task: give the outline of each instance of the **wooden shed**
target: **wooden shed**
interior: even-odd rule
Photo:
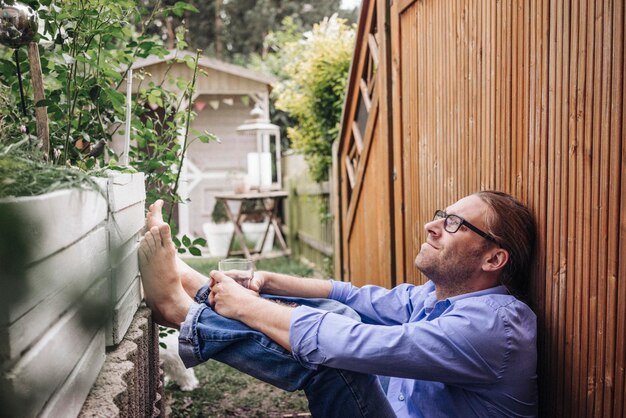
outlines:
[[[425,281],[412,263],[425,237],[422,225],[431,219],[433,211],[479,189],[499,189],[513,194],[530,206],[539,224],[539,243],[531,281],[533,307],[538,316],[539,342],[540,411],[542,417],[573,417],[620,418],[626,416],[626,142],[623,121],[626,115],[624,36],[625,13],[624,0],[591,0],[569,1],[545,0],[363,0],[340,137],[335,149],[338,204],[336,274],[358,285],[372,283],[390,287],[404,282],[421,283]]]
[[[199,72],[194,96],[190,104],[197,115],[189,129],[201,132],[205,130],[216,135],[222,143],[213,142],[206,144],[196,141],[189,146],[181,177],[182,180],[180,190],[182,197],[190,199],[188,203],[178,204],[178,233],[199,237],[203,235],[203,224],[210,221],[215,202],[214,194],[233,190],[233,178],[247,173],[247,153],[257,152],[257,138],[237,131],[237,128],[251,118],[251,112],[254,108],[261,109],[265,119],[269,119],[269,95],[274,78],[258,72],[211,58],[202,56],[199,60]],[[135,73],[141,71],[143,79],[141,85],[146,86],[150,82],[161,84],[172,91],[182,93],[174,80],[178,78],[192,80],[193,70],[179,59],[196,55],[186,51],[173,51],[165,57],[150,57],[136,61],[131,67]],[[137,91],[139,83],[133,83],[133,92]],[[116,151],[121,149],[118,137]]]

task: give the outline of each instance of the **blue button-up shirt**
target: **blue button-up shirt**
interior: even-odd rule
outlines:
[[[501,286],[437,301],[434,284],[429,282],[421,286],[403,284],[390,290],[376,286],[355,287],[347,283],[334,281],[330,297],[351,307],[361,315],[362,322],[340,315],[302,306],[296,308],[291,318],[290,341],[294,356],[307,366],[322,365],[391,377],[386,396],[398,417],[531,417],[537,415],[536,336],[536,317],[528,306],[511,295]]]

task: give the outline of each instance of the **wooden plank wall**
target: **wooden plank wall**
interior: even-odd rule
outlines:
[[[548,417],[626,417],[625,349],[626,335],[626,145],[623,122],[626,115],[624,40],[625,9],[623,0],[446,0],[405,0],[391,3],[391,53],[385,58],[392,63],[393,161],[397,174],[395,192],[395,246],[404,248],[395,261],[402,274],[398,281],[423,282],[412,261],[425,235],[421,227],[436,210],[478,189],[499,189],[512,193],[528,204],[537,218],[540,234],[534,271],[532,300],[539,322],[541,416]]]
[[[337,239],[340,259],[336,276],[359,286],[370,283],[390,287],[395,283],[395,266],[393,262],[393,228],[392,217],[393,209],[391,162],[392,148],[387,100],[388,94],[386,81],[389,76],[386,62],[379,63],[378,58],[388,54],[386,41],[387,19],[388,10],[384,1],[363,1],[357,38],[363,40],[356,47],[351,70],[351,80],[344,108],[342,137],[338,145],[338,186],[340,198],[337,207],[340,229]],[[353,122],[359,120],[359,114],[367,114],[365,127],[355,126],[359,132],[356,136],[353,130],[344,128],[354,126]],[[360,88],[362,84],[369,85],[366,89]],[[374,94],[364,93],[368,89]],[[384,101],[379,100],[380,96],[385,97]]]
[[[350,257],[348,263],[348,269],[352,283],[358,286],[366,284],[374,284],[388,287],[392,285],[391,265],[392,261],[389,256],[391,235],[391,217],[389,211],[389,190],[388,145],[377,123],[372,130],[370,153],[363,179],[362,191],[358,201],[359,209],[355,213],[353,221],[349,228],[350,234],[347,238]]]

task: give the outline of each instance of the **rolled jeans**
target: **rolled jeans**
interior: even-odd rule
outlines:
[[[179,354],[185,366],[189,368],[211,359],[217,360],[256,378],[287,391],[304,390],[312,416],[321,418],[340,417],[370,417],[374,418],[395,417],[377,376],[339,369],[301,363],[289,352],[262,333],[251,328],[239,321],[230,319],[217,314],[206,302],[210,289],[205,285],[198,292],[185,320],[181,325],[179,340]],[[336,301],[325,299],[292,298],[263,295],[263,297],[283,303],[304,305],[349,316],[359,320],[358,314],[350,308]]]

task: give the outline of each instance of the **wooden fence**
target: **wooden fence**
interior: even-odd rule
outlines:
[[[433,211],[479,189],[497,189],[510,192],[529,205],[539,225],[538,253],[532,274],[532,301],[539,320],[540,415],[546,417],[626,417],[626,142],[623,124],[626,113],[624,41],[625,8],[623,0],[569,1],[545,0],[402,0],[393,2],[364,0],[339,149],[341,199],[339,209],[341,224],[339,275],[356,283],[379,282],[384,285],[425,281],[412,264],[426,233],[420,227],[432,217]],[[376,234],[362,233],[374,224]]]
[[[302,156],[298,154],[287,154],[283,160],[285,186],[289,193],[285,214],[289,245],[293,256],[313,265],[318,272],[330,275],[334,251],[333,244],[333,221],[330,215],[330,195],[328,182],[322,183],[315,183],[308,177],[308,167]]]

